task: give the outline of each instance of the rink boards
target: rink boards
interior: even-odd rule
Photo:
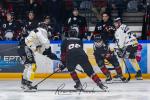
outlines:
[[[0,42],[0,78],[20,78],[24,67],[23,66],[21,63],[21,60],[17,53],[17,46],[18,42],[13,41],[2,41],[4,42]],[[37,69],[35,77],[37,78],[41,78],[46,76],[49,74],[54,72],[57,67],[58,61],[53,61],[44,56],[40,55],[42,54],[37,54],[39,55],[36,55]],[[150,78],[150,42],[148,41],[140,41],[143,47],[142,52],[142,58],[139,64],[141,68],[144,78]],[[93,55],[93,46],[92,42],[90,42],[86,41],[84,44],[84,49],[87,54],[92,65],[96,73],[98,73],[100,77],[104,77],[99,68],[98,68]],[[61,42],[51,42],[52,50],[59,58],[60,56],[60,46]],[[70,78],[70,75],[69,75],[67,70],[64,70],[64,72],[58,73],[51,77],[52,78]],[[128,60],[126,60],[126,62],[132,77],[134,76],[135,72]],[[86,75],[82,73],[78,72],[79,77],[84,78],[86,77]],[[107,67],[110,68],[113,66],[106,61]],[[126,69],[125,66],[122,66],[123,72],[126,73]],[[79,66],[76,67],[81,70],[83,69]],[[112,48],[114,45],[115,44],[111,44]],[[110,71],[113,73],[115,73],[115,71]]]

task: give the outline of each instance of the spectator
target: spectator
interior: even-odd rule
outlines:
[[[61,40],[61,36],[60,36],[59,32],[56,31],[56,24],[53,19],[49,16],[44,16],[43,24],[44,23],[45,23],[48,29],[47,28],[48,32],[48,35],[50,36],[48,36],[50,40]]]
[[[27,18],[24,22],[23,25],[25,34],[29,34],[31,30],[32,31],[35,27],[36,28],[38,24],[38,22],[35,17],[35,15],[33,11],[29,11],[28,13],[27,11]]]
[[[3,26],[2,23],[4,22],[5,16],[5,11],[3,9],[2,5],[0,3],[0,40],[3,40],[2,27]]]
[[[38,0],[27,0],[26,3],[27,11],[33,11],[35,14],[37,18],[37,19],[41,19],[40,18],[43,13],[42,12],[41,2]]]
[[[113,22],[110,17],[110,16],[107,12],[103,12],[102,16],[102,20],[99,22],[97,22],[95,29],[93,33],[95,35],[96,34],[100,34],[104,40],[106,44],[108,41],[109,40],[113,40],[114,38],[114,33],[115,29],[113,23]]]
[[[73,0],[65,0],[65,16],[64,17],[66,21],[68,17],[70,17],[73,7],[74,7]]]
[[[146,0],[139,0],[138,3],[138,11],[144,11],[145,8],[144,8],[146,4]]]
[[[57,32],[61,32],[62,30],[62,24],[64,21],[64,15],[65,11],[64,7],[65,9],[64,5],[64,1],[62,0],[47,0],[47,9],[49,16],[50,16],[54,17],[57,25]]]
[[[147,6],[145,12],[145,14],[143,20],[142,34],[142,40],[148,40],[146,39],[150,40],[150,2],[147,2]]]
[[[14,18],[14,13],[12,12],[8,12],[6,16],[7,17],[6,22],[5,20],[2,24],[2,31],[4,38],[4,40],[17,40],[21,37],[19,37],[19,32],[20,28],[19,24]]]
[[[79,12],[77,8],[74,8],[72,12],[72,16],[68,18],[65,24],[64,29],[65,34],[66,32],[65,36],[68,37],[68,34],[67,33],[69,29],[76,29],[77,33],[78,31],[78,36],[82,41],[82,39],[86,39],[87,37],[86,38],[87,29],[87,25],[85,17],[79,15]]]
[[[107,2],[108,4],[107,0],[92,0],[93,8],[92,6],[92,11],[95,13],[98,20],[101,20],[101,14],[106,11],[107,11]]]
[[[0,26],[3,21],[4,21],[5,17],[5,12],[1,4],[0,5]]]
[[[92,8],[92,4],[91,0],[83,0],[80,4],[80,9],[86,10],[90,10]]]
[[[128,2],[127,9],[128,12],[137,12],[138,10],[138,1],[136,0],[132,0]]]
[[[110,10],[109,11],[111,14],[111,10],[117,10],[118,16],[118,17],[122,18],[123,13],[125,8],[126,8],[126,5],[125,5],[127,1],[125,0],[109,0],[108,7]]]

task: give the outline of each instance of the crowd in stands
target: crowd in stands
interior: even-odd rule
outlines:
[[[21,37],[26,35],[32,30],[37,27],[39,23],[44,22],[48,25],[49,29],[48,31],[50,40],[61,40],[62,38],[67,36],[67,32],[69,28],[76,28],[80,35],[79,37],[82,39],[86,39],[90,40],[88,38],[91,34],[89,33],[87,23],[87,19],[79,14],[80,10],[90,10],[94,12],[97,18],[97,19],[101,20],[102,18],[101,14],[104,12],[108,12],[110,17],[113,10],[117,11],[119,17],[122,17],[124,11],[132,12],[143,11],[147,8],[147,1],[145,0],[1,0],[0,3],[0,40],[20,40]],[[149,15],[149,11],[146,11],[146,17],[150,16]],[[146,23],[149,23],[149,19],[148,22]]]

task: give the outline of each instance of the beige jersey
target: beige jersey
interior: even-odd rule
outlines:
[[[135,47],[138,43],[136,38],[133,33],[132,33],[127,25],[123,24],[116,30],[115,34],[115,38],[119,46],[119,48],[121,48],[125,47],[129,45],[134,45]],[[116,43],[116,46],[118,49],[117,45]]]
[[[49,48],[50,47],[50,43],[48,38],[48,34],[46,30],[42,28],[37,28],[36,31],[31,31],[27,37],[25,38],[25,42],[28,47],[34,52],[36,51],[37,47],[39,47],[39,46],[45,49]]]

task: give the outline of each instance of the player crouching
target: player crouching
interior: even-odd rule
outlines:
[[[106,83],[112,83],[112,79],[110,71],[106,68],[105,63],[105,59],[109,61],[109,63],[111,63],[114,67],[116,71],[119,78],[124,82],[126,82],[126,78],[123,76],[121,67],[120,66],[117,58],[115,54],[114,56],[114,52],[110,50],[107,44],[103,42],[103,40],[101,36],[99,35],[95,35],[94,40],[94,47],[93,45],[94,49],[94,55],[97,63],[99,67],[103,73],[106,77]]]

